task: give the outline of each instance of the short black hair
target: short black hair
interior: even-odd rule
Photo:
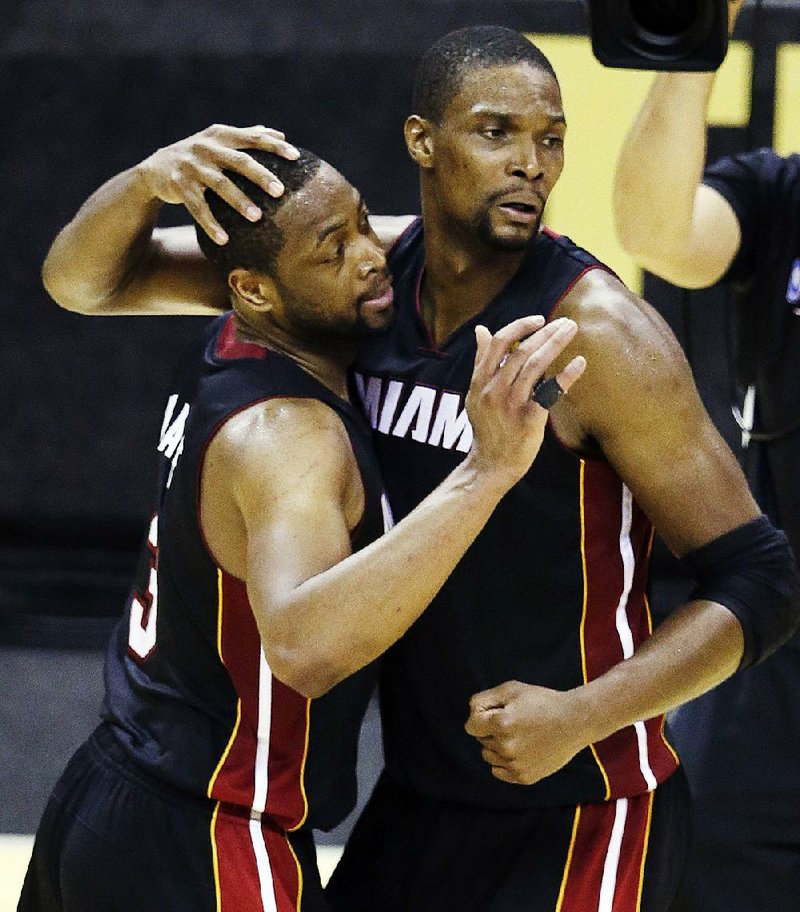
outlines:
[[[225,277],[235,268],[253,269],[269,275],[274,273],[276,261],[285,241],[283,233],[275,223],[275,218],[283,203],[307,184],[320,168],[322,160],[313,153],[301,148],[298,160],[288,160],[263,150],[243,149],[258,162],[269,169],[284,185],[284,193],[276,199],[238,173],[226,170],[224,174],[262,210],[262,217],[256,222],[248,221],[212,190],[206,190],[205,198],[214,216],[228,235],[228,243],[217,245],[198,224],[196,229],[199,245],[205,256],[219,267]]]
[[[548,73],[558,83],[554,69],[545,55],[521,32],[497,26],[474,26],[456,30],[442,37],[425,52],[417,68],[412,99],[413,113],[439,124],[451,100],[458,92],[466,74],[473,70],[487,67],[512,65],[524,63]]]

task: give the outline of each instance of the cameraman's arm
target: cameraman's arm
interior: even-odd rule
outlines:
[[[643,267],[671,282],[686,287],[705,287],[719,280],[730,265],[740,245],[739,223],[730,205],[720,194],[701,183],[706,156],[706,119],[715,74],[670,72],[657,74],[646,99],[625,140],[617,166],[613,202],[617,231],[624,249]],[[729,2],[731,30],[743,1]]]

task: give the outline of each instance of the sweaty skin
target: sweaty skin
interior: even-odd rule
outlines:
[[[205,539],[219,566],[245,583],[268,663],[277,677],[306,697],[317,697],[380,655],[424,610],[508,489],[528,470],[541,444],[548,413],[531,399],[534,386],[578,329],[569,319],[544,326],[542,317],[528,317],[513,322],[493,336],[482,325],[476,328],[477,356],[466,407],[474,430],[474,445],[468,456],[420,506],[371,545],[351,554],[352,535],[364,513],[365,495],[357,463],[341,418],[319,400],[280,398],[254,404],[228,419],[211,440],[203,463],[199,496],[200,520]],[[211,289],[232,304],[244,338],[286,355],[341,398],[348,399],[346,373],[361,334],[386,327],[393,313],[385,251],[371,227],[361,195],[334,169],[322,162],[314,176],[279,209],[274,222],[285,239],[271,274],[237,267]],[[98,233],[98,253],[84,247],[77,260],[89,266],[89,282],[97,282],[115,211],[125,212],[115,237],[127,232],[129,262],[112,261],[103,278],[113,294],[89,296],[103,311],[118,312],[135,307],[137,290],[144,295],[143,309],[153,312],[192,293],[194,278],[183,281],[183,270],[194,255],[184,232],[165,232],[152,251],[131,212],[152,220],[155,205],[135,168],[110,182],[90,200],[57,242],[46,267],[55,287],[65,281],[58,264],[71,263],[70,244],[85,231]],[[173,151],[184,162],[187,149],[216,147],[220,162],[231,162],[220,136],[231,144],[246,138],[215,127],[202,143],[183,141]],[[165,197],[174,194],[174,161],[163,150],[143,168],[157,170],[144,183],[166,187]],[[578,356],[557,377],[567,390],[582,375],[586,362]],[[136,279],[137,265],[155,263],[158,268]],[[175,263],[163,250],[182,250]],[[191,312],[210,309],[200,298]],[[208,173],[198,165],[191,173]]]
[[[740,470],[699,403],[686,362],[671,333],[649,305],[625,289],[613,276],[595,270],[582,277],[562,302],[557,315],[575,319],[579,331],[549,372],[554,373],[578,352],[587,353],[587,377],[551,410],[554,429],[566,444],[578,452],[605,455],[677,555],[688,552],[759,515]],[[470,71],[438,125],[413,115],[404,129],[409,153],[419,167],[426,236],[426,280],[421,294],[425,317],[440,341],[482,309],[518,270],[525,245],[538,229],[544,204],[562,169],[566,125],[558,87],[551,75],[527,64]],[[503,682],[473,698],[466,730],[478,739],[496,778],[529,784],[555,771],[585,746],[633,722],[658,715],[714,686],[738,668],[743,652],[742,628],[729,610],[713,602],[697,601],[682,606],[633,656],[594,681],[563,693],[520,682]],[[68,305],[81,303],[71,292],[78,280],[69,272],[72,253],[91,259],[97,233],[109,216],[108,192],[133,197],[141,217],[132,216],[115,250],[104,246],[104,263],[95,262],[93,309],[112,313],[138,306],[140,311],[183,312],[189,298],[192,307],[221,307],[219,285],[189,276],[198,259],[193,239],[174,231],[151,235],[150,213],[164,197],[123,175],[118,185],[91,199],[57,241],[61,293]],[[409,219],[373,222],[382,241],[391,243]],[[156,165],[168,169],[169,146]],[[106,279],[121,274],[127,279],[120,285]],[[192,154],[207,156],[205,144]]]

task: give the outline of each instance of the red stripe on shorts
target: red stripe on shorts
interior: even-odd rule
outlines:
[[[653,792],[632,798],[580,806],[578,812],[556,912],[636,912],[640,910],[642,881],[648,841]]]
[[[299,911],[302,889],[302,879],[298,863],[285,833],[268,825],[262,820],[251,820],[237,809],[228,812],[221,805],[212,825],[218,912],[255,912],[274,909],[278,912],[295,912]]]

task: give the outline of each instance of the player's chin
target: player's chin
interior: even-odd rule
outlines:
[[[503,226],[503,228],[493,232],[495,246],[501,249],[512,250],[520,250],[525,248],[538,231],[538,223],[534,226]]]
[[[362,307],[360,310],[360,316],[359,325],[364,335],[378,335],[384,333],[389,330],[394,320],[395,309],[393,303],[378,310],[371,310]]]
[[[536,223],[522,224],[487,224],[482,232],[485,242],[494,249],[512,252],[524,250],[538,232],[539,226],[538,220]]]

